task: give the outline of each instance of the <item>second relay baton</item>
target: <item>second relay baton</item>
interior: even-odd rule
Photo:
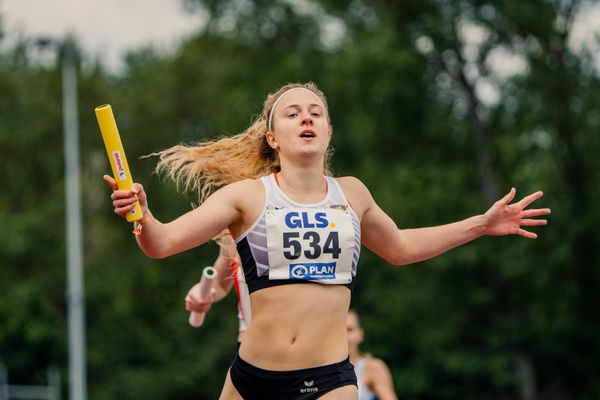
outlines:
[[[199,294],[202,299],[208,298],[211,294],[213,288],[216,281],[217,275],[217,271],[213,266],[208,266],[203,269],[199,287]],[[189,324],[193,327],[197,328],[201,326],[204,321],[205,313],[191,312],[189,319]]]
[[[133,179],[131,175],[123,147],[111,106],[107,104],[95,107],[95,112],[107,153],[112,170],[118,189],[125,190],[129,190],[133,185]],[[136,202],[134,207],[126,216],[127,222],[135,222],[143,217],[141,208],[139,202]]]

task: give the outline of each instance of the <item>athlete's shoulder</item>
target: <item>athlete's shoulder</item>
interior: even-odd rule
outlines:
[[[225,192],[223,197],[224,201],[230,201],[232,206],[239,212],[241,218],[229,227],[232,234],[236,237],[249,228],[259,216],[265,202],[265,190],[260,178],[256,179],[245,179],[231,183],[219,190]]]
[[[369,192],[365,184],[361,180],[356,177],[352,176],[344,176],[342,177],[335,177],[336,180],[345,192],[350,191],[363,194]]]
[[[348,190],[359,192],[368,193],[368,190],[366,186],[362,181],[357,178],[353,176],[345,176],[341,177],[336,177],[335,179],[345,191]]]
[[[365,368],[367,372],[377,375],[384,373],[389,373],[389,369],[386,363],[382,360],[378,358],[372,357],[368,357],[370,358],[366,358],[367,362]]]
[[[221,188],[220,190],[233,194],[250,196],[256,193],[262,193],[263,185],[259,177],[256,179],[245,179],[228,184]]]
[[[250,204],[256,201],[260,202],[264,197],[264,193],[263,186],[259,179],[244,179],[226,185],[220,188],[210,196],[214,201],[221,202],[231,202],[238,208],[242,208],[241,204]]]
[[[343,177],[339,177],[335,178],[339,184],[348,200],[357,214],[361,217],[364,212],[369,208],[372,201],[371,195],[368,189],[364,184],[364,183],[357,178],[352,176],[347,176]]]
[[[261,178],[246,178],[248,179],[243,179],[229,184],[224,187],[229,187],[237,189],[247,189],[249,188],[262,186]]]

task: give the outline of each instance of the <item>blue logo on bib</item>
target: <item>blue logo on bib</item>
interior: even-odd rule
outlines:
[[[289,279],[310,280],[315,280],[336,279],[336,262],[332,262],[330,263],[314,263],[294,264],[290,264],[290,270]]]
[[[285,214],[285,222],[288,228],[294,228],[292,229],[303,228],[324,228],[328,226],[329,222],[327,219],[327,214],[323,212],[318,212],[314,214],[314,219],[310,219],[309,213],[305,212],[300,212],[293,211]]]

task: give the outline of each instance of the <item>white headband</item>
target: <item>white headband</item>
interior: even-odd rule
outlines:
[[[280,100],[286,95],[292,91],[299,89],[306,89],[303,87],[294,87],[289,89],[283,93],[277,98],[272,107],[269,114],[268,121],[268,130],[272,132],[272,121],[274,112],[277,105]]]

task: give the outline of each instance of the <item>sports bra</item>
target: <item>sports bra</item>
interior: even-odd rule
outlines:
[[[274,174],[260,178],[265,190],[265,203],[259,216],[252,226],[235,240],[237,249],[240,256],[249,293],[272,286],[302,283],[339,284],[344,285],[351,289],[356,272],[361,246],[360,223],[336,180],[331,177],[325,177],[327,185],[327,195],[323,201],[313,204],[301,204],[293,201],[280,189]]]

